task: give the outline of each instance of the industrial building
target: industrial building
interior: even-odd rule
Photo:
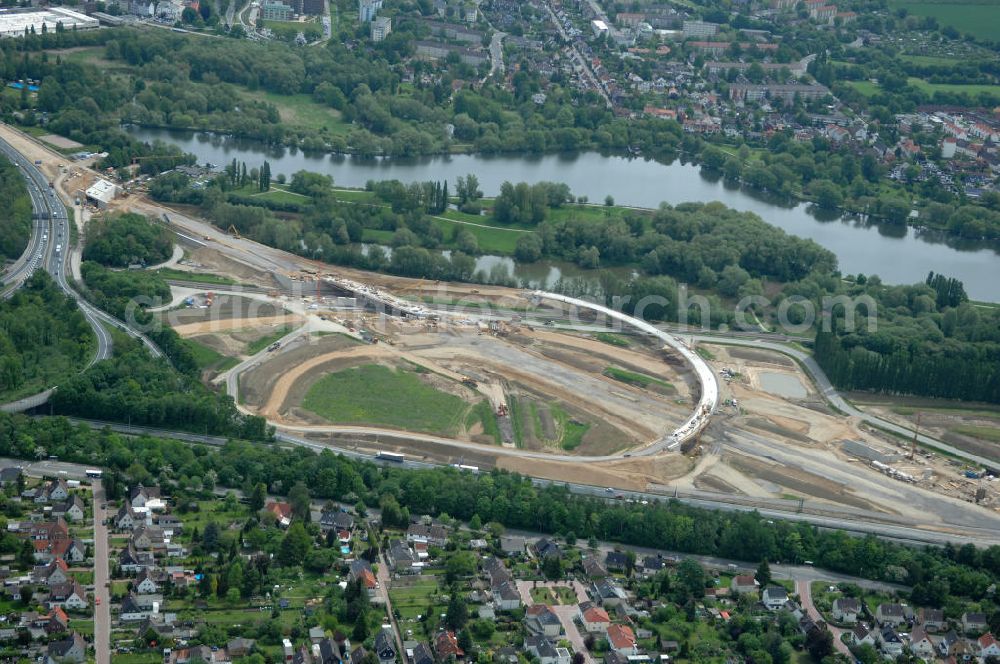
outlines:
[[[86,199],[95,204],[101,209],[106,209],[110,203],[117,196],[118,187],[113,183],[102,179],[98,179],[85,191]]]
[[[0,37],[22,37],[27,33],[56,32],[60,24],[64,30],[83,30],[96,29],[100,26],[98,19],[61,7],[53,7],[44,9],[8,9],[0,10]]]

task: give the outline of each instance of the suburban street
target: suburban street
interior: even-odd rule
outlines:
[[[814,621],[821,621],[822,617],[814,605],[811,594],[811,581],[802,579],[795,581],[795,588],[800,600],[802,607]],[[842,642],[841,637],[843,630],[828,624],[828,628],[833,638],[833,644],[836,651],[841,654],[853,659],[848,646]]]
[[[94,546],[94,594],[95,598],[94,615],[94,640],[96,659],[96,664],[110,664],[110,628],[109,553],[108,529],[106,525],[105,492],[101,480],[93,480]]]

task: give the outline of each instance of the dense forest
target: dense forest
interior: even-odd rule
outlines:
[[[244,415],[238,412],[231,397],[212,392],[203,386],[198,379],[175,371],[162,359],[155,359],[134,339],[123,337],[116,340],[114,358],[97,363],[86,371],[61,384],[52,396],[50,402],[55,413],[109,421],[128,422],[132,424],[177,429],[213,435],[236,436],[246,439],[267,440],[272,435],[263,418]]]
[[[24,180],[19,169],[4,157],[0,156],[0,261],[16,259],[25,251],[32,229],[32,208]]]
[[[673,551],[713,555],[749,561],[769,560],[793,563],[811,559],[818,566],[842,573],[912,585],[923,603],[947,608],[952,597],[971,598],[989,614],[997,610],[989,588],[1000,579],[1000,547],[913,548],[871,537],[860,538],[791,521],[767,521],[755,513],[726,512],[690,507],[675,501],[649,505],[610,503],[602,499],[575,495],[562,486],[535,487],[529,478],[501,471],[476,476],[449,468],[410,470],[380,467],[327,452],[318,454],[302,448],[284,448],[232,441],[221,448],[207,448],[145,437],[128,439],[109,431],[96,432],[58,418],[37,420],[0,414],[0,455],[34,459],[41,449],[64,460],[106,466],[112,481],[117,477],[173,484],[183,479],[211,477],[216,485],[239,488],[251,495],[256,485],[263,484],[270,493],[286,494],[299,483],[306,485],[313,499],[333,499],[381,506],[384,519],[405,518],[405,514],[446,514],[467,522],[475,516],[483,523],[498,522],[504,526],[585,539],[589,537]]]
[[[931,272],[923,285],[889,288],[876,284],[876,288],[868,288],[866,283],[858,283],[851,294],[871,296],[879,311],[877,330],[871,330],[863,323],[848,327],[845,310],[836,309],[830,330],[818,329],[815,342],[815,357],[834,384],[844,389],[867,390],[892,394],[910,394],[955,399],[1000,403],[1000,316],[996,308],[980,308],[968,302],[961,282]]]
[[[168,230],[161,226],[151,223],[141,215],[129,213],[126,214],[108,215],[93,218],[87,223],[86,238],[83,254],[83,261],[94,261],[110,267],[125,267],[136,264],[140,265],[155,264],[165,261],[172,255],[173,239]]]
[[[8,300],[0,300],[0,400],[7,401],[17,397],[43,390],[84,367],[93,350],[94,340],[92,331],[76,304],[62,292],[46,272],[39,270]]]

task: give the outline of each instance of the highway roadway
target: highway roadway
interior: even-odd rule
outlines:
[[[8,273],[7,278],[12,288],[3,294],[6,298],[40,267],[50,273],[61,290],[74,300],[95,334],[97,347],[86,368],[93,366],[96,362],[111,358],[113,351],[113,340],[107,326],[115,327],[140,340],[154,357],[162,357],[162,352],[144,335],[86,301],[71,285],[67,276],[70,252],[70,220],[66,207],[37,165],[0,138],[0,150],[22,173],[32,205],[35,222],[26,254],[27,258],[14,273]],[[46,403],[53,390],[49,388],[37,394],[0,406],[3,411],[23,411]]]

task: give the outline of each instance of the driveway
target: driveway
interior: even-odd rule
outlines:
[[[559,618],[564,630],[566,639],[572,644],[574,651],[583,654],[586,664],[593,664],[594,660],[585,646],[584,637],[580,632],[574,620],[578,610],[578,604],[587,600],[586,589],[581,582],[574,580],[569,583],[576,592],[577,604],[567,605],[551,605],[551,609]],[[517,581],[516,585],[526,607],[535,604],[529,591],[534,587],[547,587],[566,586],[567,582],[540,582],[536,584],[532,581]]]
[[[96,664],[110,664],[110,633],[109,582],[109,548],[108,531],[105,522],[107,514],[103,506],[106,499],[104,489],[100,480],[94,480],[92,483],[93,497],[94,529],[94,593],[95,597],[94,618],[94,642],[96,657]]]
[[[800,579],[795,582],[796,592],[799,596],[802,607],[813,620],[817,621],[824,620],[815,607],[811,595],[811,580]],[[836,651],[852,659],[854,659],[847,645],[842,642],[841,638],[843,630],[828,624],[828,628],[833,636],[833,644]]]

